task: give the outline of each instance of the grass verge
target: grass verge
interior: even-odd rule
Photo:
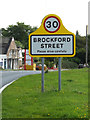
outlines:
[[[2,117],[5,118],[88,118],[88,69],[75,69],[77,70],[73,70],[63,71],[61,73],[61,91],[58,91],[58,72],[50,72],[46,74],[45,75],[45,92],[43,93],[41,93],[41,74],[24,76],[16,81],[11,85],[9,86],[3,91],[2,96],[3,100],[2,101],[2,109],[3,107],[2,113]]]

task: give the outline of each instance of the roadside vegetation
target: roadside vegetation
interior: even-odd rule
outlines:
[[[24,76],[16,81],[5,89],[2,94],[2,117],[5,118],[88,118],[88,68],[85,68],[81,69],[75,69],[61,72],[61,91],[58,91],[58,71],[46,73],[45,76],[45,91],[43,94],[41,91],[41,74]]]
[[[2,36],[9,37],[14,37],[15,41],[17,46],[23,48],[21,49],[26,49],[30,48],[28,46],[28,35],[33,32],[37,29],[37,27],[33,27],[29,25],[25,25],[24,23],[17,22],[17,24],[15,25],[10,25],[6,28],[2,28],[1,31],[2,29]],[[67,58],[69,57],[62,58],[62,67],[65,68],[78,68],[78,65],[81,64],[85,64],[86,62],[86,36],[81,36],[77,30],[76,33],[76,55],[72,58],[73,57]],[[55,64],[57,68],[58,62],[58,58],[52,58],[48,57],[50,58],[45,58],[45,64],[48,66],[46,67],[52,68]],[[90,46],[89,48],[90,44],[90,35],[88,35],[88,63],[90,67]],[[37,58],[39,57],[35,58],[34,57],[34,62],[38,64],[41,63],[41,58]]]

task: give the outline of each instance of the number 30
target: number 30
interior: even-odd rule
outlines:
[[[49,28],[54,27],[52,28],[57,28],[58,26],[58,22],[56,21],[50,22],[52,21],[47,21],[46,24],[47,22],[47,26],[45,27]]]

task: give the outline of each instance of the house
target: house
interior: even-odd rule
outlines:
[[[15,43],[14,38],[10,38],[4,37],[0,35],[0,67],[4,69],[19,69],[20,66],[22,66],[22,49],[17,47]]]

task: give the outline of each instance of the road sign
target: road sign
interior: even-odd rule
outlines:
[[[44,57],[59,57],[59,66],[58,65],[59,73],[58,83],[59,85],[59,92],[61,89],[61,59],[60,57],[73,57],[75,54],[75,35],[71,32],[66,29],[63,25],[61,20],[57,15],[49,14],[51,15],[47,15],[42,21],[42,23],[40,27],[34,32],[29,35],[29,55],[32,57],[42,57],[42,92],[44,92]]]
[[[71,32],[70,32],[64,27],[60,18],[56,15],[50,14],[51,15],[47,15],[42,21],[42,23],[40,27],[41,28],[39,28],[34,32],[29,35],[29,55],[32,57],[73,57],[75,54],[75,35]]]
[[[41,36],[37,35],[32,35],[31,38],[31,55],[46,55],[44,56],[50,55],[54,56],[58,55],[56,56],[61,55],[73,55],[74,53],[74,48],[73,50],[74,45],[74,41],[72,40],[74,39],[73,35],[39,35]]]
[[[54,16],[50,16],[46,18],[44,22],[44,26],[45,30],[51,33],[53,33],[59,30],[60,26],[60,22],[58,18]]]

